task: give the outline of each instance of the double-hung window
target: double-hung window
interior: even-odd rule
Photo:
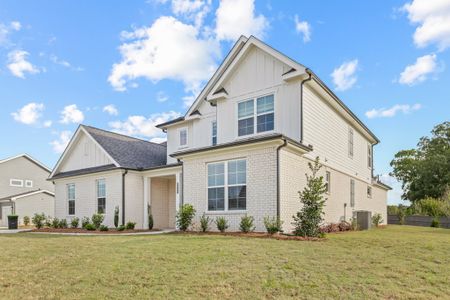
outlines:
[[[212,123],[212,144],[213,146],[217,144],[217,123],[218,122],[214,121]]]
[[[105,214],[106,212],[106,188],[105,179],[100,179],[96,181],[97,189],[97,213],[101,214]]]
[[[186,128],[183,128],[179,129],[179,146],[182,147],[186,147],[188,143],[188,129]]]
[[[368,198],[372,198],[372,187],[368,186],[367,187],[367,196]]]
[[[242,210],[246,210],[246,200],[247,196],[246,191],[246,160],[232,160],[232,161],[212,163],[208,164],[208,210],[211,211]]]
[[[349,128],[348,131],[348,156],[351,158],[353,158],[354,150],[354,133],[352,128]]]
[[[75,215],[75,196],[76,198],[75,191],[75,184],[68,184],[67,186],[67,190],[68,208],[68,215]]]
[[[326,171],[325,180],[326,193],[328,193],[329,194],[331,190],[330,184],[331,182],[331,173],[328,171]]]
[[[368,163],[368,167],[371,168],[372,166],[372,147],[369,143],[367,149],[368,156],[367,157]]]
[[[350,181],[350,206],[353,207],[355,206],[355,182],[352,178]]]
[[[238,136],[242,136],[249,135],[257,133],[265,132],[274,130],[274,96],[272,95],[265,96],[240,102],[238,104]]]

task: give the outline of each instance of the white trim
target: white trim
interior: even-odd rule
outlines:
[[[95,190],[96,208],[96,213],[99,214],[100,214],[98,211],[98,200],[104,197],[99,197],[98,192],[98,182],[102,180],[103,180],[105,188],[105,196],[104,194],[105,203],[104,212],[100,215],[106,215],[107,199],[107,189],[106,178],[102,177],[100,178],[95,179]]]
[[[1,160],[0,159],[0,164],[3,163],[19,158],[24,157],[28,159],[37,165],[43,168],[49,172],[53,171],[37,160],[33,158],[29,155],[25,153],[24,153],[13,157],[12,157]]]
[[[24,181],[21,179],[17,179],[11,178],[10,181],[9,186],[14,187],[24,187]],[[13,181],[17,181],[22,183],[20,185],[16,184],[13,184]]]
[[[49,194],[49,195],[54,197],[56,195],[52,192],[47,190],[38,190],[40,191],[36,191],[25,194],[11,198],[12,202],[13,201],[23,198],[31,196],[37,194],[41,193],[45,193]]]
[[[53,177],[58,170],[63,161],[70,151],[70,150],[80,134],[80,132],[82,132],[92,140],[96,146],[100,148],[104,153],[113,163],[116,167],[120,167],[120,166],[103,147],[94,139],[84,127],[83,125],[80,125],[77,129],[76,131],[69,142],[63,153],[58,160],[58,161],[54,168],[49,177]]]
[[[240,139],[252,137],[271,133],[276,132],[276,91],[274,90],[261,94],[255,94],[250,97],[241,96],[236,102],[235,113],[236,118],[235,121],[236,126],[235,135],[235,139]],[[274,122],[274,126],[273,130],[265,131],[261,132],[257,132],[257,117],[259,116],[257,112],[257,99],[273,95],[273,106]],[[250,134],[239,136],[239,127],[238,123],[240,119],[239,118],[239,104],[245,102],[249,101],[252,100],[254,105],[253,106],[253,125],[254,129],[252,134]],[[270,114],[268,113],[263,113],[259,115]],[[251,118],[250,117],[240,118],[245,119]]]

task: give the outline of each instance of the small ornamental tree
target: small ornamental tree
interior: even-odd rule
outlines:
[[[115,228],[118,228],[119,224],[119,206],[116,206],[114,210],[114,224]]]
[[[320,225],[323,220],[323,208],[325,204],[326,198],[323,196],[326,191],[326,187],[322,176],[318,176],[318,172],[322,166],[319,161],[319,157],[316,157],[314,163],[308,163],[309,168],[313,174],[311,175],[306,174],[307,184],[303,191],[299,192],[302,209],[293,216],[294,222],[292,223],[295,228],[294,233],[295,235],[307,237],[317,237],[321,235],[320,230]]]

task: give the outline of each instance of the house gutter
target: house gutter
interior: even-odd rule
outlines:
[[[283,138],[283,144],[282,144],[276,148],[277,158],[277,220],[280,220],[280,151],[283,147],[287,146],[287,140]]]
[[[305,72],[309,75],[308,78],[305,79],[301,81],[300,86],[300,143],[304,142],[303,141],[303,118],[303,86],[306,82],[311,80],[312,79],[312,75],[309,69],[305,69]]]
[[[122,225],[125,225],[125,176],[127,175],[128,171],[129,170],[125,170],[122,174]]]

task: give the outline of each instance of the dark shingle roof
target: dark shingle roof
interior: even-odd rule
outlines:
[[[56,179],[74,176],[76,176],[94,173],[108,171],[116,169],[119,169],[113,164],[107,164],[109,165],[105,165],[87,168],[69,171],[64,172],[60,172],[56,174],[52,177],[50,178],[51,180]]]
[[[107,131],[96,128],[91,126],[81,125],[122,168],[135,169],[143,169],[166,165],[167,158],[166,153],[166,145],[154,143],[147,141]]]

